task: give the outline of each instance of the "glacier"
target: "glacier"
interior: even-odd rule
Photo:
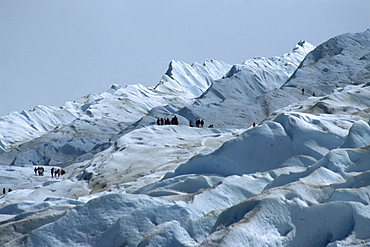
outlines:
[[[6,190],[0,196],[0,245],[5,246],[330,246],[370,246],[370,125],[370,29],[360,33],[341,34],[317,46],[301,40],[290,51],[280,57],[256,57],[234,65],[208,59],[203,63],[188,64],[180,61],[171,61],[167,71],[156,86],[147,88],[142,85],[119,86],[115,84],[108,91],[98,94],[90,94],[58,107],[36,106],[33,110],[11,113],[0,118],[0,187]],[[179,125],[156,125],[157,118],[170,118],[178,116]],[[66,174],[56,179],[49,174],[52,167],[66,170]],[[189,121],[205,120],[205,128],[189,127]],[[36,176],[33,169],[39,166],[46,168],[44,176]]]

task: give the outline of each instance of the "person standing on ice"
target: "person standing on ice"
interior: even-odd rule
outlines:
[[[301,92],[302,90],[302,95],[304,95],[304,88],[302,88],[302,89]]]
[[[59,179],[61,173],[60,169],[58,169],[54,171],[55,178],[56,177],[58,176]]]
[[[45,175],[44,174],[44,168],[42,167],[38,167],[37,172],[38,170],[38,175],[41,176]]]
[[[171,124],[174,125],[178,125],[178,119],[175,115],[171,120]]]
[[[51,175],[53,179],[54,176],[54,168],[55,167],[51,168]]]

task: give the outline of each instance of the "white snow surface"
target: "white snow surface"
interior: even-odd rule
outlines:
[[[366,42],[351,42],[367,39],[369,30],[359,34],[343,34],[319,46],[320,56],[313,46],[301,40],[290,54],[274,58],[255,58],[238,65],[230,65],[214,60],[206,60],[203,65],[172,61],[167,72],[156,87],[148,88],[138,85],[123,88],[117,85],[102,94],[91,94],[66,104],[61,108],[38,106],[32,111],[15,112],[1,118],[0,189],[5,188],[5,195],[0,190],[0,246],[9,246],[370,246],[370,85],[366,78],[370,77],[370,55],[353,56],[354,52],[341,52],[340,57],[343,66],[331,63],[333,55],[339,53],[330,48],[333,43],[341,45],[343,49],[365,53],[370,49]],[[303,75],[308,75],[307,64],[312,57],[320,58],[320,63],[335,66],[335,74],[342,69],[361,71],[354,82],[351,78],[337,87],[322,79],[323,72],[328,79],[336,76],[318,66],[310,68],[311,83],[298,79]],[[176,115],[179,119],[179,125],[156,125],[156,118],[171,118]],[[205,127],[190,127],[187,122],[202,118],[206,121]],[[52,167],[65,170],[67,174],[52,178],[50,171]],[[321,95],[301,94],[301,88],[313,89],[312,84]],[[46,168],[44,176],[36,176],[33,169],[39,166]],[[252,121],[247,114],[261,109],[263,114],[255,113]],[[257,127],[251,127],[251,122],[257,122]],[[209,124],[214,124],[215,128],[205,128]],[[334,91],[328,92],[328,87],[334,87]]]
[[[5,116],[0,118],[0,152],[5,150],[9,151],[13,147],[38,137],[52,130],[69,124],[76,120],[85,119],[97,121],[102,118],[107,119],[113,119],[118,122],[131,123],[137,121],[155,107],[170,105],[177,108],[183,107],[191,103],[194,98],[202,94],[209,86],[213,81],[220,78],[228,71],[231,66],[225,63],[211,60],[206,62],[202,65],[196,63],[191,66],[185,63],[181,62],[172,61],[166,75],[164,75],[161,81],[154,89],[146,87],[142,85],[130,85],[123,88],[117,85],[113,85],[108,91],[100,94],[90,94],[80,98],[72,102],[68,102],[62,107],[57,107],[37,106],[31,111],[13,112]],[[176,88],[175,92],[172,88]]]

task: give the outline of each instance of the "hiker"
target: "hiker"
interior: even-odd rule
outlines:
[[[160,125],[160,118],[157,118],[157,125]]]
[[[175,115],[171,120],[171,124],[174,125],[178,125],[178,119]]]
[[[315,97],[315,93],[313,93],[312,96]]]
[[[34,170],[35,175],[37,175],[37,169],[39,169],[35,167]]]
[[[189,126],[192,127],[193,127],[193,122],[191,121],[189,121]]]
[[[39,167],[37,168],[38,174],[39,176],[43,176],[44,170],[44,168],[43,167]]]
[[[202,118],[200,121],[200,125],[203,129],[204,124],[204,120]]]
[[[61,171],[61,175],[64,175],[65,174],[65,170],[63,168]]]
[[[160,118],[160,125],[164,125],[164,119],[162,118]]]
[[[52,168],[51,169],[51,175],[53,179],[54,176],[54,169],[55,171],[54,167]]]
[[[256,123],[254,121],[252,125],[253,125],[254,128],[256,125]]]
[[[58,170],[55,170],[54,174],[56,178],[58,176],[59,179],[60,175],[60,169],[57,169]]]
[[[304,88],[302,88],[302,95],[304,95]]]
[[[6,194],[6,188],[3,188],[3,194]]]

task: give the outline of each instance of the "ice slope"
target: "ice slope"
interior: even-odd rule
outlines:
[[[1,148],[6,150],[18,144],[37,137],[57,127],[66,125],[79,118],[84,118],[87,116],[96,119],[102,117],[116,119],[123,122],[129,122],[136,121],[154,107],[169,104],[180,107],[189,104],[189,100],[201,95],[209,86],[213,81],[220,78],[228,71],[231,66],[219,61],[210,60],[206,60],[203,65],[196,63],[191,66],[185,63],[173,61],[171,62],[167,71],[155,89],[145,87],[141,85],[131,85],[124,88],[114,84],[108,91],[100,94],[90,94],[84,97],[79,98],[73,102],[67,102],[63,107],[57,107],[37,106],[32,111],[13,112],[5,116],[0,119],[0,134]]]
[[[114,84],[109,91],[101,94],[91,94],[87,96],[65,104],[61,109],[75,114],[65,122],[56,121],[44,128],[31,128],[35,125],[45,125],[44,119],[54,118],[61,115],[58,111],[50,111],[48,116],[43,116],[38,118],[30,117],[20,130],[17,124],[14,128],[7,120],[2,123],[12,135],[7,136],[3,135],[0,141],[7,143],[7,152],[2,155],[1,164],[8,164],[21,165],[36,164],[64,166],[88,158],[85,156],[79,157],[87,153],[96,153],[108,145],[109,140],[116,140],[115,135],[128,127],[128,131],[136,127],[141,127],[154,122],[155,118],[173,114],[180,108],[191,104],[194,98],[202,94],[216,80],[221,78],[227,73],[227,77],[232,77],[236,73],[246,71],[248,76],[253,72],[260,73],[262,78],[258,79],[261,84],[265,78],[268,82],[275,81],[274,88],[277,80],[281,83],[283,79],[274,79],[273,75],[282,74],[281,77],[286,78],[286,72],[291,74],[302,58],[313,46],[302,40],[294,49],[294,51],[279,58],[272,58],[268,59],[262,58],[247,61],[240,66],[236,65],[230,70],[231,66],[215,60],[206,60],[203,65],[196,63],[192,65],[181,62],[172,61],[166,73],[157,86],[153,89],[137,85],[122,88]],[[194,121],[197,116],[190,116],[186,114],[182,117],[179,111],[181,124],[187,124],[189,120]],[[37,113],[23,111],[21,115],[13,113],[6,117],[13,115],[16,119],[25,115],[33,116]],[[87,144],[82,150],[75,146],[82,141]],[[131,124],[145,117],[137,126]],[[239,105],[231,104],[227,108],[236,107],[240,109]],[[226,97],[232,98],[232,94],[225,93]],[[69,150],[66,157],[63,150]],[[227,121],[230,126],[234,121]],[[31,143],[24,143],[31,139]],[[257,67],[252,71],[248,70]]]
[[[161,81],[154,89],[145,87],[141,85],[131,85],[124,88],[114,84],[107,92],[99,94],[90,94],[72,102],[68,102],[61,108],[39,106],[31,111],[14,112],[2,118],[0,122],[0,152],[2,156],[0,164],[26,165],[30,164],[53,165],[60,165],[64,166],[85,158],[80,156],[86,153],[95,153],[108,145],[109,140],[116,140],[118,133],[129,127],[126,132],[130,131],[130,126],[150,113],[149,123],[153,123],[157,117],[164,117],[170,113],[156,112],[152,109],[166,108],[173,108],[172,112],[192,103],[194,99],[207,89],[214,80],[222,77],[231,66],[219,61],[207,61],[202,65],[196,63],[191,66],[185,63],[173,61]],[[185,72],[190,76],[184,77]],[[85,147],[79,148],[82,143]],[[174,92],[172,87],[177,88]]]
[[[218,147],[223,143],[234,138],[240,134],[241,130],[227,129],[221,130],[215,129],[192,128],[185,126],[160,126],[153,125],[134,130],[124,135],[117,140],[114,145],[104,151],[99,153],[93,158],[81,163],[76,164],[76,168],[67,176],[72,179],[87,180],[90,189],[94,192],[110,189],[124,184],[126,191],[130,192],[136,190],[137,188],[161,179],[167,171],[174,170],[180,164],[185,162],[198,153],[210,151]]]
[[[370,68],[370,28],[364,32],[358,33],[349,33],[340,35],[332,38],[317,47],[311,52],[306,57],[301,64],[298,69],[287,82],[284,86],[284,90],[298,90],[304,85],[306,93],[320,95],[331,93],[334,88],[345,86],[349,84],[355,85],[369,82],[370,78],[369,74]],[[318,70],[322,73],[317,73]]]
[[[174,172],[166,175],[166,177],[171,177],[185,174],[202,173],[207,174],[212,173],[224,176],[247,174],[291,166],[301,166],[305,167],[311,165],[319,160],[331,150],[340,147],[345,143],[350,126],[357,121],[361,124],[367,126],[365,122],[358,117],[352,117],[337,115],[319,115],[317,116],[305,114],[292,113],[290,114],[280,114],[273,120],[245,132],[236,139],[228,142],[218,149],[211,155],[199,155],[194,157],[188,162],[179,166]],[[357,143],[369,145],[368,134],[370,133],[368,129],[360,129],[367,131],[360,135]]]
[[[32,111],[24,111],[20,114],[15,112],[4,117],[0,124],[1,129],[4,133],[0,132],[1,152],[6,151],[2,156],[1,164],[25,165],[35,163],[47,165],[60,165],[64,166],[78,160],[83,153],[96,153],[95,149],[107,146],[108,140],[116,140],[116,134],[127,128],[126,132],[134,128],[133,123],[139,121],[142,117],[149,116],[135,127],[141,127],[153,122],[158,117],[173,114],[180,108],[191,104],[195,98],[201,95],[214,81],[223,77],[227,73],[227,77],[231,77],[240,70],[244,71],[254,65],[263,78],[273,78],[272,72],[277,73],[276,68],[284,64],[283,73],[291,73],[298,63],[312,46],[302,41],[295,47],[294,51],[280,58],[259,58],[252,61],[247,61],[241,66],[236,65],[230,70],[232,66],[222,62],[213,60],[206,60],[203,65],[196,63],[191,65],[181,62],[172,61],[165,75],[154,89],[146,88],[141,85],[128,86],[124,88],[114,85],[106,92],[99,94],[91,94],[71,102],[67,102],[63,107],[57,108],[38,106]],[[198,117],[185,115],[179,119],[184,125]],[[80,139],[89,144],[81,151],[72,143],[79,143]],[[69,150],[69,158],[62,154],[65,149]],[[54,144],[43,145],[54,141]],[[230,94],[225,97],[233,98]],[[234,121],[227,121],[231,125]],[[79,138],[76,142],[73,138]],[[233,108],[232,104],[227,107]],[[106,126],[111,126],[108,130]]]
[[[64,125],[73,121],[78,115],[75,108],[71,104],[71,108],[66,109],[62,108],[39,106],[35,107],[32,111],[22,111],[21,113],[13,112],[6,116],[0,118],[0,137],[1,135],[0,144],[0,150],[1,154],[5,150],[9,150],[11,146],[34,138],[48,131],[53,129],[59,125]]]
[[[364,32],[356,33],[349,33],[336,36],[319,45],[307,55],[298,68],[285,84],[280,88],[259,97],[257,102],[266,106],[265,108],[269,114],[276,110],[306,99],[314,94],[317,97],[324,97],[337,89],[340,90],[349,85],[365,84],[369,82],[370,76],[370,29]],[[305,92],[303,96],[302,92],[302,88]]]
[[[302,112],[314,114],[344,114],[361,116],[365,119],[369,118],[370,107],[370,103],[368,99],[370,98],[370,83],[369,82],[359,85],[350,85],[343,88],[337,88],[331,93],[324,96],[318,97],[310,97],[297,103],[292,104],[288,106],[277,110],[272,116],[280,113],[287,112]]]
[[[0,198],[0,205],[4,209],[0,211],[0,219],[3,219],[0,229],[0,235],[9,235],[9,229],[15,228],[20,229],[27,228],[20,233],[13,231],[10,235],[16,239],[23,234],[27,234],[34,229],[55,220],[55,215],[63,214],[72,207],[89,199],[88,193],[100,190],[104,183],[111,183],[104,188],[118,192],[133,191],[151,182],[160,180],[164,173],[174,169],[180,162],[185,161],[196,153],[212,150],[227,140],[234,138],[239,131],[190,128],[186,126],[150,126],[143,129],[134,131],[120,138],[115,145],[97,156],[89,162],[77,164],[75,170],[72,166],[66,167],[67,175],[59,179],[51,178],[48,169],[44,177],[33,176],[33,166],[21,167],[14,167],[2,170],[1,187],[12,187],[13,191]],[[85,168],[94,173],[89,179],[91,188],[86,187],[90,184],[83,179],[77,179],[85,172]],[[143,153],[142,157],[138,160],[138,151]],[[50,216],[44,215],[45,210],[50,211]],[[27,197],[27,205],[24,209],[24,201]],[[38,222],[40,215],[44,216],[42,221]],[[156,159],[159,152],[161,157]],[[95,197],[100,196],[94,192]],[[4,239],[12,239],[8,236]],[[168,139],[167,143],[162,141]],[[22,207],[22,211],[17,210]],[[55,205],[59,206],[56,210]],[[107,180],[103,181],[105,176]],[[87,196],[85,200],[83,196]]]
[[[229,71],[232,66],[223,62],[215,60],[205,60],[204,64],[195,63],[191,65],[180,61],[171,61],[168,70],[154,89],[155,91],[159,91],[163,93],[174,94],[181,94],[190,95],[187,97],[192,97],[201,95],[214,81],[221,78]]]
[[[294,72],[304,58],[314,47],[314,46],[304,41],[300,41],[293,49],[293,51],[280,57],[274,57],[266,58],[260,57],[247,60],[242,64],[238,65],[234,65],[226,75],[211,85],[207,91],[203,93],[195,103],[180,110],[178,114],[192,121],[198,118],[203,118],[208,125],[211,124],[218,127],[232,126],[239,127],[247,127],[251,126],[253,122],[260,122],[267,116],[264,104],[260,104],[256,102],[258,97],[282,86]]]
[[[269,58],[259,57],[247,60],[240,65],[234,65],[224,78],[220,79],[205,92],[199,99],[202,100],[202,104],[211,103],[215,103],[215,98],[220,95],[224,95],[218,101],[225,100],[222,98],[233,99],[238,99],[242,98],[247,99],[252,99],[260,95],[277,88],[283,85],[294,72],[305,57],[310,51],[314,49],[313,45],[305,41],[300,41],[293,49],[292,51],[280,57],[271,57]],[[209,103],[208,100],[212,100]]]
[[[324,246],[330,243],[341,243],[351,245],[368,242],[370,234],[367,230],[370,223],[368,212],[370,199],[368,191],[368,175],[369,145],[370,139],[363,134],[370,134],[370,127],[358,117],[344,116],[340,118],[325,115],[317,116],[295,113],[294,116],[303,122],[290,121],[293,126],[286,123],[283,128],[287,130],[295,129],[297,136],[310,142],[309,136],[316,136],[316,142],[320,143],[319,136],[333,135],[338,140],[335,146],[329,143],[324,147],[313,145],[318,150],[323,151],[322,158],[306,166],[268,167],[259,172],[245,170],[245,174],[235,175],[210,174],[205,170],[192,169],[192,174],[181,174],[157,181],[140,188],[132,195],[116,189],[102,196],[96,195],[94,199],[83,199],[66,201],[47,199],[43,202],[30,202],[26,208],[21,202],[4,207],[0,210],[1,214],[14,214],[17,207],[38,217],[33,218],[23,213],[23,217],[11,218],[2,223],[1,229],[29,229],[17,234],[6,246],[64,246],[68,245],[99,246],[107,245],[112,246],[231,246],[266,246]],[[238,138],[231,141],[234,147],[224,143],[219,149],[201,155],[204,159],[218,155],[217,150],[231,151],[242,146],[248,146],[249,140],[244,136],[264,129],[266,124],[247,130]],[[29,221],[35,221],[46,208],[55,213],[45,219],[48,224],[30,229]],[[262,163],[270,163],[271,155],[265,155],[265,143],[255,142],[261,148],[252,150]],[[168,135],[168,149],[177,150],[177,135]],[[279,152],[280,146],[274,145],[270,151],[278,150],[273,153],[277,160],[285,160],[285,154]],[[341,148],[351,136],[355,136],[362,141]],[[56,214],[53,201],[64,207],[63,215]],[[245,158],[239,156],[228,156],[242,164]],[[128,137],[123,143],[134,145],[134,137],[129,142]],[[260,163],[249,164],[259,171]],[[194,161],[190,160],[179,167],[185,166]],[[283,113],[280,117],[289,120]],[[145,184],[141,181],[136,181],[141,186]],[[224,170],[228,169],[228,164],[224,164]],[[270,136],[265,136],[267,144]],[[26,222],[19,219],[27,218]],[[73,204],[79,204],[71,209]]]

